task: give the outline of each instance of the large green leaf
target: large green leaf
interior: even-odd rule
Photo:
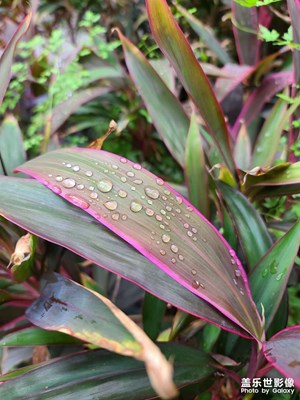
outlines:
[[[184,111],[180,103],[173,93],[168,88],[162,79],[140,51],[124,36],[118,31],[123,47],[127,66],[131,76],[137,87],[145,103],[151,117],[157,129],[169,150],[182,167],[184,164],[185,144],[189,126],[189,120]]]
[[[167,275],[120,238],[101,224],[97,223],[92,217],[53,193],[39,183],[33,180],[2,177],[0,181],[0,213],[13,222],[31,232],[50,241],[61,245],[105,268],[133,282],[167,302],[194,315],[208,320],[224,328],[247,337],[247,333],[220,313],[206,302],[187,290],[173,279]],[[76,237],[74,241],[74,232],[80,232]]]
[[[133,357],[144,362],[151,384],[159,395],[163,398],[174,398],[177,394],[177,390],[172,380],[173,372],[172,366],[164,357],[159,349],[138,326],[109,300],[98,293],[84,287],[58,274],[52,274],[47,275],[39,298],[27,309],[26,314],[30,321],[41,328],[67,333],[77,338],[119,354]]]
[[[176,22],[167,4],[166,0],[146,0],[150,25],[154,37],[161,49],[169,59],[171,63],[174,67],[181,81],[187,92],[191,95],[201,114],[225,162],[233,174],[236,172],[232,155],[230,139],[223,113],[212,88],[203,70],[195,56],[183,33]]]
[[[250,275],[250,283],[253,296],[258,308],[263,304],[265,319],[265,327],[266,331],[270,325],[277,310],[284,294],[289,277],[299,248],[300,238],[300,221],[298,221],[279,241],[275,243],[265,256],[261,259],[256,267]]]
[[[300,339],[300,325],[296,325],[279,332],[268,341],[264,343],[264,353],[269,362],[286,377],[294,380],[293,384],[294,382],[296,387],[300,388],[300,345],[299,347]],[[294,387],[293,385],[290,387]]]
[[[107,152],[90,149],[73,148],[51,152],[26,163],[18,169],[39,180],[57,194],[88,213],[129,243],[160,268],[186,288],[212,305],[230,319],[255,337],[262,335],[261,322],[253,302],[245,273],[234,252],[215,228],[190,204],[161,179],[126,159]]]
[[[5,171],[7,175],[14,175],[13,170],[15,168],[26,161],[25,148],[24,150],[22,135],[18,124],[15,118],[11,114],[5,118],[0,127],[0,150],[1,160],[3,164]]]
[[[26,32],[29,26],[31,18],[31,14],[29,14],[23,20],[7,45],[1,57],[0,62],[0,77],[1,75],[0,84],[0,105],[1,105],[7,88],[11,77],[11,68],[16,47],[19,41]]]
[[[250,268],[253,268],[259,260],[267,251],[272,246],[272,241],[264,222],[252,204],[238,191],[220,181],[218,184],[224,199],[234,222],[239,235],[238,235]]]
[[[93,400],[101,398],[101,400],[141,400],[155,397],[155,393],[150,384],[143,363],[136,360],[100,350],[82,352],[48,362],[26,373],[9,380],[0,385],[0,397],[12,400],[74,400],[74,397]],[[182,387],[208,379],[215,370],[214,364],[208,355],[198,350],[176,344],[165,343],[159,346],[166,357],[174,360],[174,380],[178,387]]]

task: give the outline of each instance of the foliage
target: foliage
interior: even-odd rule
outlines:
[[[235,42],[223,43],[218,22],[214,31],[197,19],[206,6],[190,14],[180,3],[170,9],[165,0],[147,0],[147,16],[156,45],[153,45],[142,13],[134,39],[141,37],[139,45],[132,43],[120,20],[113,40],[108,34],[109,21],[115,20],[114,10],[94,9],[77,2],[64,3],[44,1],[34,18],[41,32],[16,45],[28,28],[30,15],[25,18],[2,54],[0,65],[2,96],[8,86],[1,108],[3,119],[0,130],[0,345],[3,349],[0,396],[63,399],[72,397],[114,399],[174,398],[180,394],[180,398],[242,398],[241,384],[247,379],[268,379],[279,376],[288,385],[300,387],[299,262],[300,224],[299,217],[300,169],[299,154],[300,6],[298,2],[277,5],[280,13],[267,5],[275,1],[234,1],[228,9],[232,17]],[[95,140],[105,132],[112,118],[119,122],[116,134]],[[173,17],[172,11],[189,32],[190,44]],[[42,15],[50,6],[52,13],[50,30]],[[68,28],[59,19],[62,8],[68,17]],[[21,10],[16,8],[7,12],[7,19]],[[264,397],[276,400],[277,394],[272,391]],[[79,7],[77,11],[66,8],[67,3]],[[192,50],[200,40],[202,51]],[[153,51],[145,57],[139,49]]]

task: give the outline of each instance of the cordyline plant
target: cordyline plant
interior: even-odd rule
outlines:
[[[137,48],[119,31],[128,69],[165,144],[185,172],[190,202],[163,180],[126,158],[93,148],[69,148],[48,152],[19,166],[25,160],[16,120],[9,115],[2,126],[0,149],[3,174],[0,178],[0,213],[6,219],[0,221],[2,256],[13,252],[9,271],[3,269],[3,277],[23,283],[23,291],[17,292],[12,283],[2,284],[2,314],[13,306],[26,308],[26,320],[18,310],[2,324],[2,329],[12,331],[0,341],[2,346],[47,346],[55,344],[89,344],[109,350],[86,350],[8,373],[1,378],[0,395],[12,399],[71,399],[75,397],[113,399],[174,398],[181,388],[182,398],[192,398],[210,389],[213,398],[240,398],[243,394],[242,379],[284,376],[286,393],[296,397],[295,387],[300,387],[300,325],[286,327],[286,289],[298,250],[300,238],[300,222],[296,222],[274,244],[265,223],[251,202],[270,196],[299,194],[300,166],[289,153],[280,164],[272,165],[278,154],[280,137],[289,122],[295,117],[300,100],[295,89],[289,104],[282,98],[277,101],[257,136],[253,150],[250,139],[250,125],[267,100],[291,83],[299,84],[299,51],[293,52],[294,72],[284,71],[268,75],[249,97],[232,127],[225,120],[220,103],[238,84],[267,64],[265,59],[259,61],[260,41],[235,24],[235,35],[240,62],[245,66],[226,64],[214,90],[164,0],[147,0],[147,10],[153,36],[175,70],[183,86],[202,115],[189,118],[176,97]],[[34,260],[38,257],[36,236],[57,244],[138,285],[154,296],[145,295],[144,331],[85,280],[83,286],[55,272],[56,266],[50,267],[41,278],[40,293],[38,278],[44,268],[37,269]],[[0,96],[2,100],[8,83],[14,48],[30,24],[28,15],[2,54]],[[185,330],[191,332],[203,329],[204,321],[210,322],[224,331],[207,324],[203,337],[210,344],[205,351],[173,342]],[[146,334],[155,340],[160,332],[151,325],[160,324],[165,311],[165,301],[178,308],[169,335],[155,345]],[[254,21],[268,20],[264,8],[245,8],[233,2],[232,11],[236,21],[250,15]],[[295,41],[299,36],[300,3],[289,1]],[[16,225],[30,232],[20,238],[14,250],[8,244],[10,238],[21,237]],[[13,168],[34,179],[13,176]],[[289,136],[290,145],[295,137],[295,129],[291,126]],[[222,47],[216,48],[225,62],[227,58]],[[216,218],[212,199],[216,203],[221,223]],[[231,246],[209,219],[222,229]],[[202,28],[199,21],[192,17],[191,25]],[[227,89],[223,91],[222,80],[227,79]],[[238,250],[243,266],[234,248]]]

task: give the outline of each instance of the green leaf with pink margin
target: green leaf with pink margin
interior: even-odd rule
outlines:
[[[24,164],[19,170],[35,178],[68,201],[87,212],[130,244],[156,265],[190,291],[205,300],[232,321],[260,340],[263,334],[260,318],[252,299],[246,275],[236,255],[217,230],[190,204],[161,179],[126,159],[104,151],[75,148],[60,150],[48,153]]]
[[[0,77],[1,75],[0,83],[0,105],[1,105],[8,86],[11,78],[11,69],[13,61],[15,49],[19,41],[26,32],[29,26],[31,19],[31,14],[28,14],[21,23],[11,39],[7,45],[1,57],[0,62]]]
[[[189,200],[207,219],[209,215],[209,201],[208,178],[208,174],[206,170],[205,159],[201,137],[195,114],[193,114],[191,118],[191,122],[187,140],[186,151],[185,173],[189,194]]]
[[[300,325],[295,325],[297,326],[290,327],[279,332],[268,341],[263,344],[263,348],[264,354],[268,361],[285,377],[293,379],[296,387],[300,388],[300,345],[299,347],[300,339]],[[294,388],[292,384],[291,388]]]
[[[155,39],[162,51],[170,61],[185,89],[191,96],[194,102],[197,106],[219,151],[225,163],[235,176],[235,167],[232,154],[231,141],[223,114],[220,105],[217,100],[211,85],[180,28],[174,18],[167,4],[166,0],[149,0],[146,1],[149,20],[152,32]]]
[[[131,76],[138,90],[144,101],[148,111],[161,137],[171,153],[180,165],[184,167],[184,158],[187,134],[189,129],[189,120],[182,107],[179,101],[169,89],[161,78],[137,47],[132,44],[118,29],[117,31],[122,44],[125,56],[126,64],[129,70]]]
[[[253,91],[247,100],[242,109],[232,129],[232,133],[233,137],[237,136],[241,122],[244,122],[248,127],[259,114],[265,103],[270,100],[273,96],[281,91],[288,86],[293,83],[293,74],[289,71],[281,71],[283,72],[273,73],[267,76],[261,83],[258,88]]]
[[[265,329],[268,329],[281,302],[285,292],[290,274],[294,265],[294,261],[298,253],[300,240],[300,221],[298,221],[281,239],[277,241],[258,263],[252,272],[249,278],[250,284],[254,299],[258,308],[259,308],[262,303],[264,310],[265,322]]]
[[[52,109],[50,116],[50,131],[51,135],[55,133],[61,126],[70,116],[72,114],[77,111],[79,107],[97,97],[107,94],[113,90],[112,88],[102,87],[95,87],[80,91],[76,93],[70,98],[59,104]]]
[[[271,166],[275,158],[280,142],[280,138],[284,128],[282,122],[286,113],[287,109],[287,103],[284,99],[279,99],[275,104],[269,114],[259,134],[253,151],[252,162],[252,167],[267,167]]]
[[[131,246],[103,225],[98,223],[93,217],[56,195],[38,182],[32,179],[24,179],[0,177],[0,215],[35,235],[62,246],[100,266],[138,285],[147,291],[182,310],[219,326],[224,329],[247,338],[251,337],[244,330],[232,322],[212,306],[186,289],[156,266]],[[81,232],[77,235],[74,241],[74,232]]]

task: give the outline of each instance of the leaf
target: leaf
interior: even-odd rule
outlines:
[[[8,43],[1,57],[0,62],[0,74],[1,78],[0,83],[0,105],[1,105],[9,83],[11,78],[11,69],[15,50],[17,45],[19,41],[26,32],[29,26],[31,19],[31,13],[29,13],[20,24],[18,28]]]
[[[208,177],[206,169],[204,152],[202,146],[201,138],[196,119],[194,113],[191,118],[191,122],[187,140],[186,149],[185,173],[189,194],[189,200],[204,216],[208,217],[209,213],[208,181]]]
[[[234,156],[236,164],[240,169],[246,169],[249,167],[251,159],[251,143],[248,132],[244,124],[241,124],[241,126],[235,145],[234,152]]]
[[[165,314],[167,304],[158,298],[148,293],[145,293],[144,301],[143,306],[143,328],[146,333],[152,340],[156,340],[160,332],[161,327],[163,318]]]
[[[250,77],[250,76],[254,71],[254,67],[246,65],[227,64],[220,70],[226,76],[222,76],[217,79],[214,88],[219,102],[222,102],[226,97],[228,95],[239,85],[245,80]]]
[[[292,72],[288,71],[281,71],[283,72],[273,73],[267,76],[261,83],[258,88],[253,91],[245,103],[236,121],[232,130],[234,137],[236,137],[241,121],[243,121],[248,127],[260,112],[265,103],[271,99],[276,93],[278,93],[293,82]]]
[[[238,236],[246,256],[249,268],[253,268],[259,260],[268,250],[272,246],[272,241],[265,225],[259,214],[251,203],[240,192],[229,186],[219,181],[218,184],[224,200],[229,210],[238,232]]]
[[[245,8],[243,4],[232,1],[232,14],[233,30],[235,39],[236,47],[239,59],[240,64],[252,65],[256,64],[259,60],[259,54],[260,42],[258,38],[258,11],[255,7],[251,8]],[[246,0],[248,1],[243,3],[250,3],[253,5],[247,5],[247,7],[251,7],[256,4],[256,1],[250,1]]]
[[[71,97],[63,102],[54,107],[51,112],[50,119],[50,135],[54,134],[69,117],[73,113],[78,110],[79,107],[95,98],[106,94],[110,92],[113,88],[99,87],[95,87],[93,88],[85,89],[76,93]]]
[[[233,174],[235,174],[235,168],[232,156],[230,139],[223,113],[212,88],[204,72],[196,58],[182,31],[181,31],[170,10],[165,0],[146,0],[149,21],[153,35],[160,48],[170,61],[176,71],[178,76],[186,91],[190,94],[198,108],[226,164]]]
[[[280,373],[288,378],[294,379],[294,382],[297,387],[300,388],[300,348],[299,344],[300,338],[300,324],[281,331],[274,336],[268,341],[264,343],[263,347],[264,353],[267,359]]]
[[[25,346],[47,345],[68,344],[78,344],[82,343],[81,341],[76,339],[71,336],[61,332],[49,331],[35,327],[31,327],[14,332],[7,335],[2,338],[0,342],[0,346],[8,346],[12,347]]]
[[[243,179],[243,188],[248,195],[259,197],[264,196],[272,196],[296,193],[299,193],[300,181],[300,162],[292,164],[286,163],[279,164],[274,167],[266,169],[256,168],[246,173],[243,171],[245,175]]]
[[[300,238],[300,221],[298,221],[280,240],[276,242],[263,258],[259,262],[251,274],[249,279],[254,301],[255,301],[259,310],[261,304],[263,305],[265,318],[266,322],[265,327],[266,331],[269,327],[280,304],[285,291],[290,274],[299,248]]]
[[[227,64],[231,62],[231,58],[226,51],[221,45],[211,29],[207,26],[206,26],[198,19],[190,13],[183,7],[176,3],[176,7],[184,17],[185,19],[196,33],[197,33],[199,37],[205,44],[218,58],[223,64]]]
[[[44,329],[57,331],[68,334],[82,340],[120,354],[133,357],[144,362],[150,380],[153,387],[162,398],[172,398],[176,396],[177,390],[172,380],[173,369],[157,347],[135,323],[109,300],[103,296],[72,281],[56,273],[45,276],[45,284],[39,297],[26,312],[28,319],[34,324]]]
[[[161,179],[126,159],[107,152],[90,149],[74,148],[51,152],[26,163],[19,170],[37,179],[68,201],[87,212],[133,246],[146,257],[183,286],[212,305],[235,323],[254,336],[261,337],[261,324],[252,300],[246,276],[239,261],[233,251],[214,227],[190,204]]]
[[[122,44],[125,55],[126,64],[129,70],[131,76],[144,101],[148,111],[159,133],[167,147],[171,153],[182,167],[184,164],[184,156],[186,140],[189,127],[189,120],[184,111],[179,101],[169,89],[161,78],[137,47],[132,44],[118,29],[117,31]]]
[[[198,317],[203,318],[235,333],[249,338],[248,334],[206,302],[187,290],[144,257],[132,247],[101,224],[97,223],[94,218],[50,191],[38,182],[26,179],[8,178],[2,177],[0,181],[0,213],[6,218],[29,231],[52,242],[59,244],[103,267],[137,284],[149,292],[161,298],[165,301]],[[81,232],[77,235],[74,241],[74,232]],[[6,310],[2,310],[2,316],[7,314]]]
[[[85,351],[50,361],[32,370],[5,382],[0,385],[0,397],[12,400],[26,399],[35,400],[73,400],[76,392],[76,397],[84,399],[96,399],[101,393],[101,400],[134,400],[147,399],[155,397],[155,393],[151,387],[143,364],[139,361],[101,350]],[[178,387],[182,387],[207,380],[215,370],[211,358],[205,353],[189,347],[171,343],[165,343],[159,345],[166,357],[174,359],[174,379]],[[51,384],[48,380],[51,376]]]
[[[25,148],[24,150],[22,135],[18,124],[16,119],[12,115],[8,115],[3,121],[0,128],[0,152],[1,160],[3,164],[5,171],[7,175],[11,176],[15,175],[13,172],[14,168],[15,168],[26,161]]]
[[[279,147],[280,139],[284,127],[282,124],[282,120],[283,120],[287,110],[287,102],[281,99],[279,99],[275,104],[268,116],[260,132],[256,142],[253,152],[252,167],[260,166],[261,167],[267,167],[271,165],[274,160]]]
[[[299,0],[287,0],[287,2],[289,13],[291,18],[291,22],[293,31],[293,42],[299,44],[300,42],[300,4]],[[299,84],[300,80],[300,53],[299,49],[294,48],[293,51],[294,76],[294,82],[295,84]]]

